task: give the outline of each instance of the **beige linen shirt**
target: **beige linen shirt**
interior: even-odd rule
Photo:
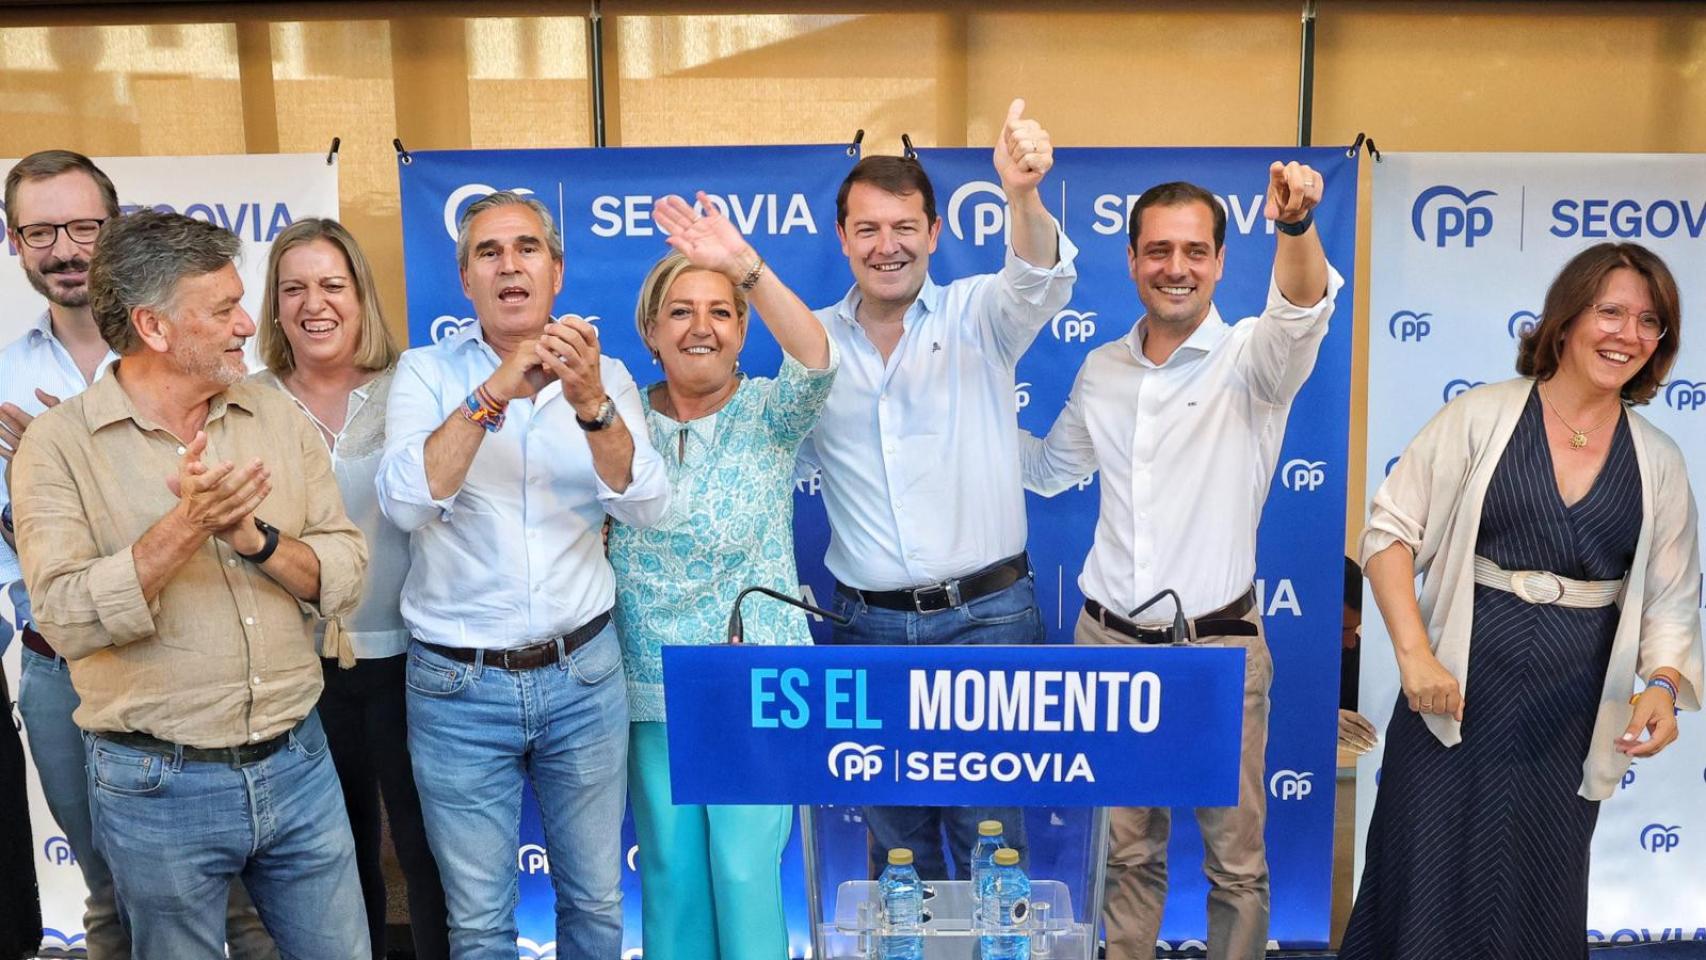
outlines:
[[[223,747],[267,739],[293,727],[312,709],[322,691],[321,669],[314,642],[316,618],[343,616],[359,602],[366,562],[365,540],[346,515],[324,443],[286,395],[265,387],[240,382],[209,401],[205,462],[260,460],[269,465],[272,488],[256,515],[314,550],[320,562],[320,592],[316,604],[300,603],[278,583],[211,536],[174,574],[151,604],[142,597],[132,545],[177,503],[164,480],[177,474],[183,448],[179,439],[139,412],[114,375],[38,417],[18,451],[12,476],[17,542],[37,628],[67,661],[81,704],[73,716],[80,729],[97,732],[139,732],[191,747]]]
[[[1531,379],[1518,378],[1469,390],[1441,409],[1411,442],[1374,497],[1359,553],[1362,564],[1394,543],[1403,543],[1413,554],[1423,578],[1419,606],[1435,655],[1466,690],[1475,588],[1473,564],[1485,495],[1533,386]],[[1703,681],[1697,513],[1681,451],[1671,438],[1630,409],[1628,415],[1642,487],[1642,520],[1634,556],[1618,602],[1620,613],[1579,795],[1594,801],[1609,798],[1632,759],[1614,748],[1629,721],[1634,683],[1667,666],[1681,673],[1679,707],[1699,710]],[[1461,725],[1449,715],[1424,715],[1427,726],[1445,746],[1454,746],[1462,739]]]

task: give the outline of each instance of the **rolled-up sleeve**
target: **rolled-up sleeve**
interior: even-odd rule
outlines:
[[[1052,497],[1075,485],[1096,472],[1098,465],[1093,442],[1086,423],[1082,397],[1083,383],[1093,357],[1079,371],[1065,406],[1043,440],[1024,430],[1020,430],[1021,477],[1026,489],[1043,496]]]
[[[37,420],[17,451],[13,471],[14,518],[24,581],[31,597],[32,618],[37,628],[63,657],[76,660],[108,647],[121,646],[154,636],[158,606],[144,599],[131,546],[104,555],[91,526],[70,465],[54,434],[53,420],[44,417]]]
[[[1667,667],[1677,670],[1682,677],[1677,706],[1683,709],[1700,710],[1703,665],[1700,610],[1701,598],[1701,573],[1696,502],[1689,484],[1680,451],[1670,446],[1653,471],[1657,486],[1652,496],[1654,538],[1647,564],[1637,671],[1642,679],[1649,679],[1656,670]]]
[[[650,528],[661,519],[668,507],[671,489],[665,464],[651,443],[637,388],[631,376],[619,361],[606,357],[601,363],[601,375],[604,385],[632,439],[633,447],[629,485],[621,492],[612,490],[594,470],[598,501],[607,513],[618,521],[642,528]]]
[[[1321,345],[1328,333],[1328,322],[1334,311],[1337,296],[1344,283],[1343,277],[1329,264],[1327,291],[1318,303],[1300,307],[1285,298],[1271,276],[1266,305],[1247,344],[1241,365],[1256,397],[1269,404],[1284,404],[1292,401],[1313,370]]]
[[[1010,367],[1015,367],[1043,326],[1069,302],[1077,274],[1075,262],[1078,251],[1056,221],[1058,260],[1052,267],[1041,267],[1028,263],[1008,246],[1002,271],[987,280],[986,291],[971,304],[970,317],[980,324],[987,346]]]
[[[424,460],[426,440],[446,421],[439,398],[442,385],[434,374],[434,367],[415,350],[404,353],[397,367],[388,401],[384,452],[376,481],[376,492],[381,511],[393,524],[405,531],[413,531],[434,520],[445,519],[452,514],[456,492],[441,498],[432,497]]]
[[[305,480],[305,512],[303,529],[299,539],[315,553],[320,565],[320,589],[316,601],[303,603],[304,608],[323,618],[341,617],[354,612],[363,594],[368,553],[365,537],[347,515],[325,445],[305,417],[290,417],[300,451]]]
[[[828,340],[828,363],[821,369],[808,368],[785,353],[764,408],[764,413],[772,437],[778,444],[797,448],[819,420],[840,364],[840,349],[833,340]]]
[[[1359,563],[1365,570],[1370,559],[1395,543],[1403,543],[1416,558],[1418,570],[1424,568],[1433,556],[1426,543],[1428,538],[1427,519],[1436,502],[1448,504],[1461,492],[1456,488],[1467,478],[1471,441],[1459,411],[1460,399],[1437,411],[1405,448],[1389,475],[1384,479],[1371,502],[1369,518],[1359,542]]]

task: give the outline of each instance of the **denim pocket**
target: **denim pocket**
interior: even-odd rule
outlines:
[[[327,752],[329,742],[322,724],[312,712],[298,727],[292,735],[296,746],[309,760],[316,760]]]
[[[165,756],[106,746],[97,739],[92,749],[91,765],[93,778],[98,788],[111,793],[129,796],[148,796],[159,792],[165,782],[168,763]]]
[[[471,668],[463,665],[450,666],[435,662],[415,652],[409,652],[405,674],[405,683],[409,690],[422,695],[442,697],[456,694],[466,686],[471,675]]]
[[[984,626],[1010,625],[1017,624],[1032,628],[1040,634],[1040,614],[1036,606],[1034,587],[1029,576],[1007,588],[973,600],[964,605],[964,615],[969,623]],[[1027,643],[1035,640],[1021,637],[998,642]]]
[[[606,625],[597,635],[570,654],[569,666],[578,681],[585,685],[596,685],[609,677],[621,664],[621,654],[613,626]]]

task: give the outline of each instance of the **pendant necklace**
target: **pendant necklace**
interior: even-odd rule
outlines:
[[[1586,446],[1588,434],[1596,431],[1614,419],[1620,411],[1621,407],[1599,423],[1585,431],[1577,429],[1566,421],[1548,396],[1537,387],[1537,390],[1560,422],[1571,432],[1570,444],[1573,449],[1581,449]]]

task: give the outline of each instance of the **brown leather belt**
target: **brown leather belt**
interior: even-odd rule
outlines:
[[[133,749],[173,757],[180,751],[184,759],[190,761],[220,763],[236,767],[252,764],[270,757],[288,742],[290,730],[264,741],[219,748],[203,748],[183,746],[140,732],[95,732],[95,737]]]
[[[486,666],[515,671],[532,670],[559,662],[558,640],[561,640],[562,655],[567,656],[597,635],[609,622],[609,612],[604,612],[570,633],[523,647],[492,649],[451,647],[419,641],[427,649],[451,659],[470,664],[481,662]]]
[[[1027,553],[1021,553],[963,577],[917,588],[885,591],[864,591],[837,582],[837,590],[850,597],[861,599],[871,606],[892,610],[925,613],[950,609],[1007,588],[1027,576],[1030,571]]]
[[[1226,606],[1190,621],[1192,637],[1175,638],[1170,628],[1151,628],[1140,626],[1108,610],[1095,600],[1086,598],[1085,613],[1105,627],[1143,644],[1166,644],[1183,641],[1187,642],[1193,637],[1237,636],[1255,637],[1260,635],[1258,626],[1245,618],[1254,606],[1254,590],[1252,588]]]
[[[30,627],[26,626],[21,629],[21,642],[24,647],[41,656],[51,659],[57,659],[58,655],[41,634]]]

